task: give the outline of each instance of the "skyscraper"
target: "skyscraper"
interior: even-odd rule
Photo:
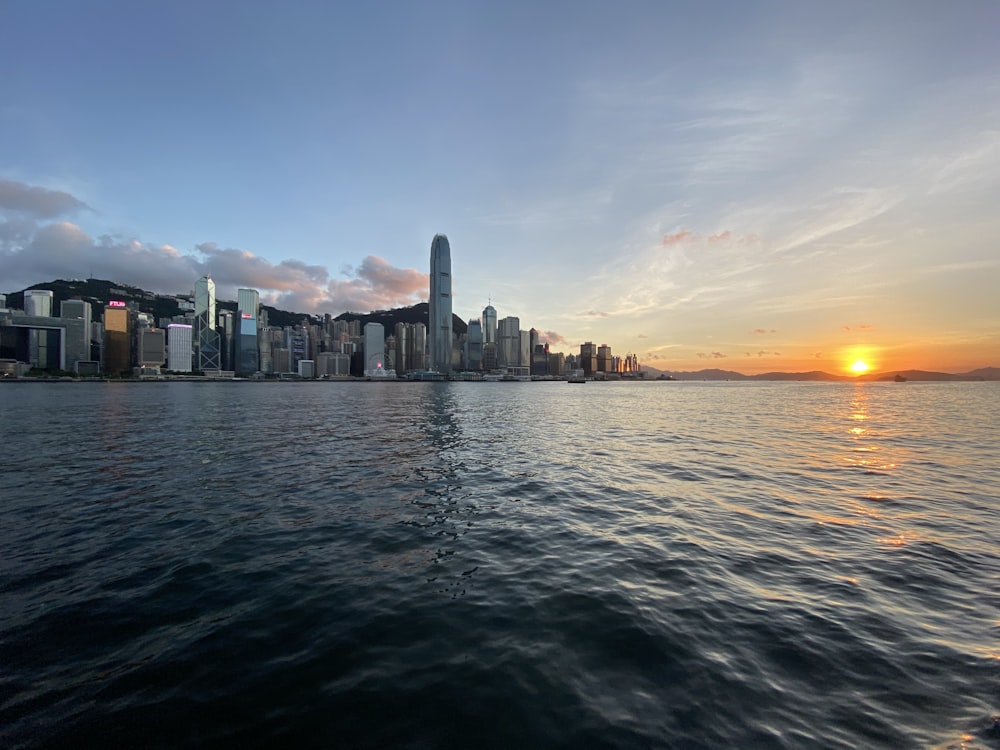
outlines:
[[[490,303],[484,309],[482,314],[483,336],[483,344],[497,343],[497,311]]]
[[[497,366],[501,368],[516,367],[521,365],[520,324],[519,318],[512,316],[508,316],[498,322],[497,359]]]
[[[429,327],[430,369],[445,373],[451,372],[452,356],[452,293],[450,248],[447,236],[438,233],[432,241],[430,268],[429,313]]]
[[[131,316],[125,302],[121,300],[110,300],[105,307],[104,316],[103,349],[102,354],[103,370],[106,375],[120,375],[124,373],[129,374],[131,367]]]
[[[192,360],[192,326],[184,324],[169,324],[167,328],[168,338],[167,343],[168,369],[177,372],[190,372]]]
[[[234,369],[239,375],[252,375],[260,369],[259,360],[258,326],[259,294],[257,290],[241,288],[238,291],[238,325],[235,337],[236,351]]]
[[[380,376],[385,368],[385,346],[384,327],[381,323],[367,322],[364,327],[364,355],[365,359],[364,372],[366,376]]]
[[[197,370],[221,370],[219,335],[215,329],[216,317],[216,307],[215,284],[210,275],[206,275],[197,281],[195,287],[195,323],[194,330],[197,365]]]

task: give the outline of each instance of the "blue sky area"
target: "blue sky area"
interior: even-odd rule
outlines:
[[[426,300],[430,242],[437,231],[450,236],[457,315],[472,319],[487,303],[547,333],[555,350],[574,351],[588,339],[662,369],[839,370],[859,355],[875,366],[962,370],[997,363],[1000,350],[1000,208],[1000,3],[994,2],[426,2],[59,2],[7,0],[0,10],[0,291],[60,277],[107,277],[165,293],[189,292],[198,276],[210,271],[224,298],[249,285],[279,307],[307,312],[365,311]]]

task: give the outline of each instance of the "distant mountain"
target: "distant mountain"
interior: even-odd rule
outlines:
[[[1000,368],[981,368],[972,372],[956,374],[940,372],[917,370],[904,370],[858,376],[857,380],[870,381],[893,381],[899,376],[909,381],[954,382],[980,381],[987,380],[1000,380]]]
[[[379,323],[383,325],[386,335],[393,335],[396,323],[406,323],[410,324],[421,323],[429,327],[429,305],[425,301],[412,306],[364,313],[346,312],[336,316],[335,320],[360,320],[362,328],[369,322]],[[453,314],[452,324],[454,333],[461,335],[467,332],[468,324],[459,317]]]
[[[662,370],[644,365],[642,369],[646,370],[654,376],[665,375],[677,380],[737,381],[741,380],[770,381],[856,382],[876,382],[895,381],[897,374],[908,381],[955,382],[980,381],[988,380],[993,381],[1000,380],[1000,368],[988,367],[979,369],[966,373],[956,374],[917,370],[908,370],[874,373],[858,376],[843,376],[820,371],[796,372],[773,372],[751,375],[747,375],[735,371],[716,369],[705,369],[697,371],[678,371]]]
[[[135,303],[140,311],[151,314],[156,320],[175,317],[182,314],[178,299],[191,300],[191,292],[174,295],[161,295],[115,281],[96,279],[59,279],[48,282],[38,283],[23,290],[6,293],[8,307],[23,309],[24,292],[29,289],[45,289],[53,292],[53,314],[58,315],[61,301],[77,298],[90,302],[94,321],[100,321],[105,304],[111,299],[122,299]],[[428,304],[424,302],[413,306],[368,313],[343,313],[334,319],[360,320],[362,325],[368,322],[381,322],[385,327],[387,335],[391,335],[396,322],[421,323],[428,324]],[[304,321],[310,324],[319,324],[323,318],[311,314],[287,311],[267,305],[260,305],[267,313],[269,325],[277,328],[299,325]],[[237,311],[237,302],[229,300],[217,300],[217,309]],[[457,316],[453,316],[453,330],[462,335],[467,329],[467,324]]]

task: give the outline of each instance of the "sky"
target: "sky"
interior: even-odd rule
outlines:
[[[877,371],[913,368],[959,372],[1000,363],[1000,4],[994,0],[842,2],[590,2],[342,2],[7,0],[0,4],[0,292],[58,278],[108,278],[165,294],[190,293],[198,277],[210,272],[224,300],[246,285],[279,308],[312,313],[366,312],[426,301],[432,236],[444,232],[451,244],[455,314],[478,319],[486,304],[543,332],[554,351],[576,352],[588,340],[662,370],[810,371],[841,373],[859,358]]]

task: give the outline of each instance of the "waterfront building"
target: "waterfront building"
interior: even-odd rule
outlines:
[[[138,367],[143,368],[160,368],[166,364],[166,332],[162,329],[147,327],[141,327],[138,332]]]
[[[25,315],[36,317],[52,317],[53,298],[54,294],[51,290],[30,289],[24,291],[24,300],[23,307]]]
[[[284,369],[276,370],[277,372],[298,373],[298,362],[304,359],[309,359],[308,353],[310,349],[308,330],[300,326],[293,327],[285,327],[285,337],[286,347],[289,353],[287,365]]]
[[[365,359],[364,372],[366,376],[376,375],[380,371],[385,369],[385,347],[384,326],[379,323],[369,322],[364,325],[364,355]]]
[[[307,379],[315,379],[315,361],[313,360],[303,359],[298,362],[298,374],[300,378]]]
[[[91,349],[91,342],[93,333],[92,307],[90,302],[76,298],[60,302],[60,317],[64,319],[75,319],[83,321],[83,331],[80,341],[75,343],[74,346],[79,346],[84,353],[82,360],[88,361],[92,360]],[[73,368],[72,363],[68,362],[68,367]]]
[[[549,353],[549,376],[563,377],[566,372],[566,356],[562,353]]]
[[[292,359],[290,350],[286,347],[272,347],[272,357],[273,367],[272,372],[279,374],[291,372]]]
[[[258,332],[259,300],[258,290],[241,288],[238,291],[238,306],[237,313],[238,327],[235,339],[235,346],[234,369],[238,375],[251,375],[261,370],[260,363]]]
[[[193,356],[193,325],[178,323],[172,323],[167,326],[167,341],[168,345],[167,354],[168,369],[177,372],[191,372]]]
[[[519,317],[509,316],[498,321],[497,338],[497,368],[517,367],[521,365],[520,353],[521,349],[520,343],[521,335]]]
[[[549,360],[550,356],[548,344],[536,343],[533,349],[531,359],[531,374],[534,376],[548,376],[550,373],[550,364]]]
[[[477,371],[482,369],[483,345],[483,331],[481,322],[477,319],[470,319],[468,322],[464,351],[464,369]]]
[[[228,310],[220,310],[218,314],[217,323],[217,330],[220,340],[220,351],[221,369],[228,371],[236,371],[234,359],[235,344],[234,337],[235,325],[233,312]]]
[[[206,275],[197,281],[195,287],[195,302],[194,347],[196,351],[196,369],[203,371],[217,371],[221,369],[220,345],[220,337],[215,329],[216,313],[216,289],[215,284],[210,275]]]
[[[26,363],[31,367],[48,370],[64,370],[77,369],[79,363],[89,361],[89,348],[84,321],[80,319],[62,318],[16,314],[4,308],[0,318],[0,358]]]
[[[593,343],[588,341],[580,345],[580,357],[578,361],[578,367],[583,370],[585,377],[592,377],[597,370],[597,350]]]
[[[482,315],[483,337],[483,344],[497,343],[497,310],[489,303],[484,309]]]
[[[613,371],[611,349],[607,344],[602,344],[597,349],[597,371],[607,373]]]
[[[519,348],[518,357],[520,366],[526,368],[530,371],[532,350],[530,344],[530,335],[529,331],[519,330]]]
[[[132,361],[131,352],[131,336],[132,324],[131,315],[124,300],[110,300],[105,307],[103,317],[102,360],[102,367],[105,375],[119,375],[123,373],[130,374]]]
[[[497,343],[493,342],[483,344],[483,350],[482,369],[486,372],[491,372],[498,369]]]
[[[442,234],[437,234],[432,241],[430,265],[429,316],[429,331],[430,369],[447,374],[452,368],[453,335],[452,326],[452,289],[450,247],[447,237]]]

